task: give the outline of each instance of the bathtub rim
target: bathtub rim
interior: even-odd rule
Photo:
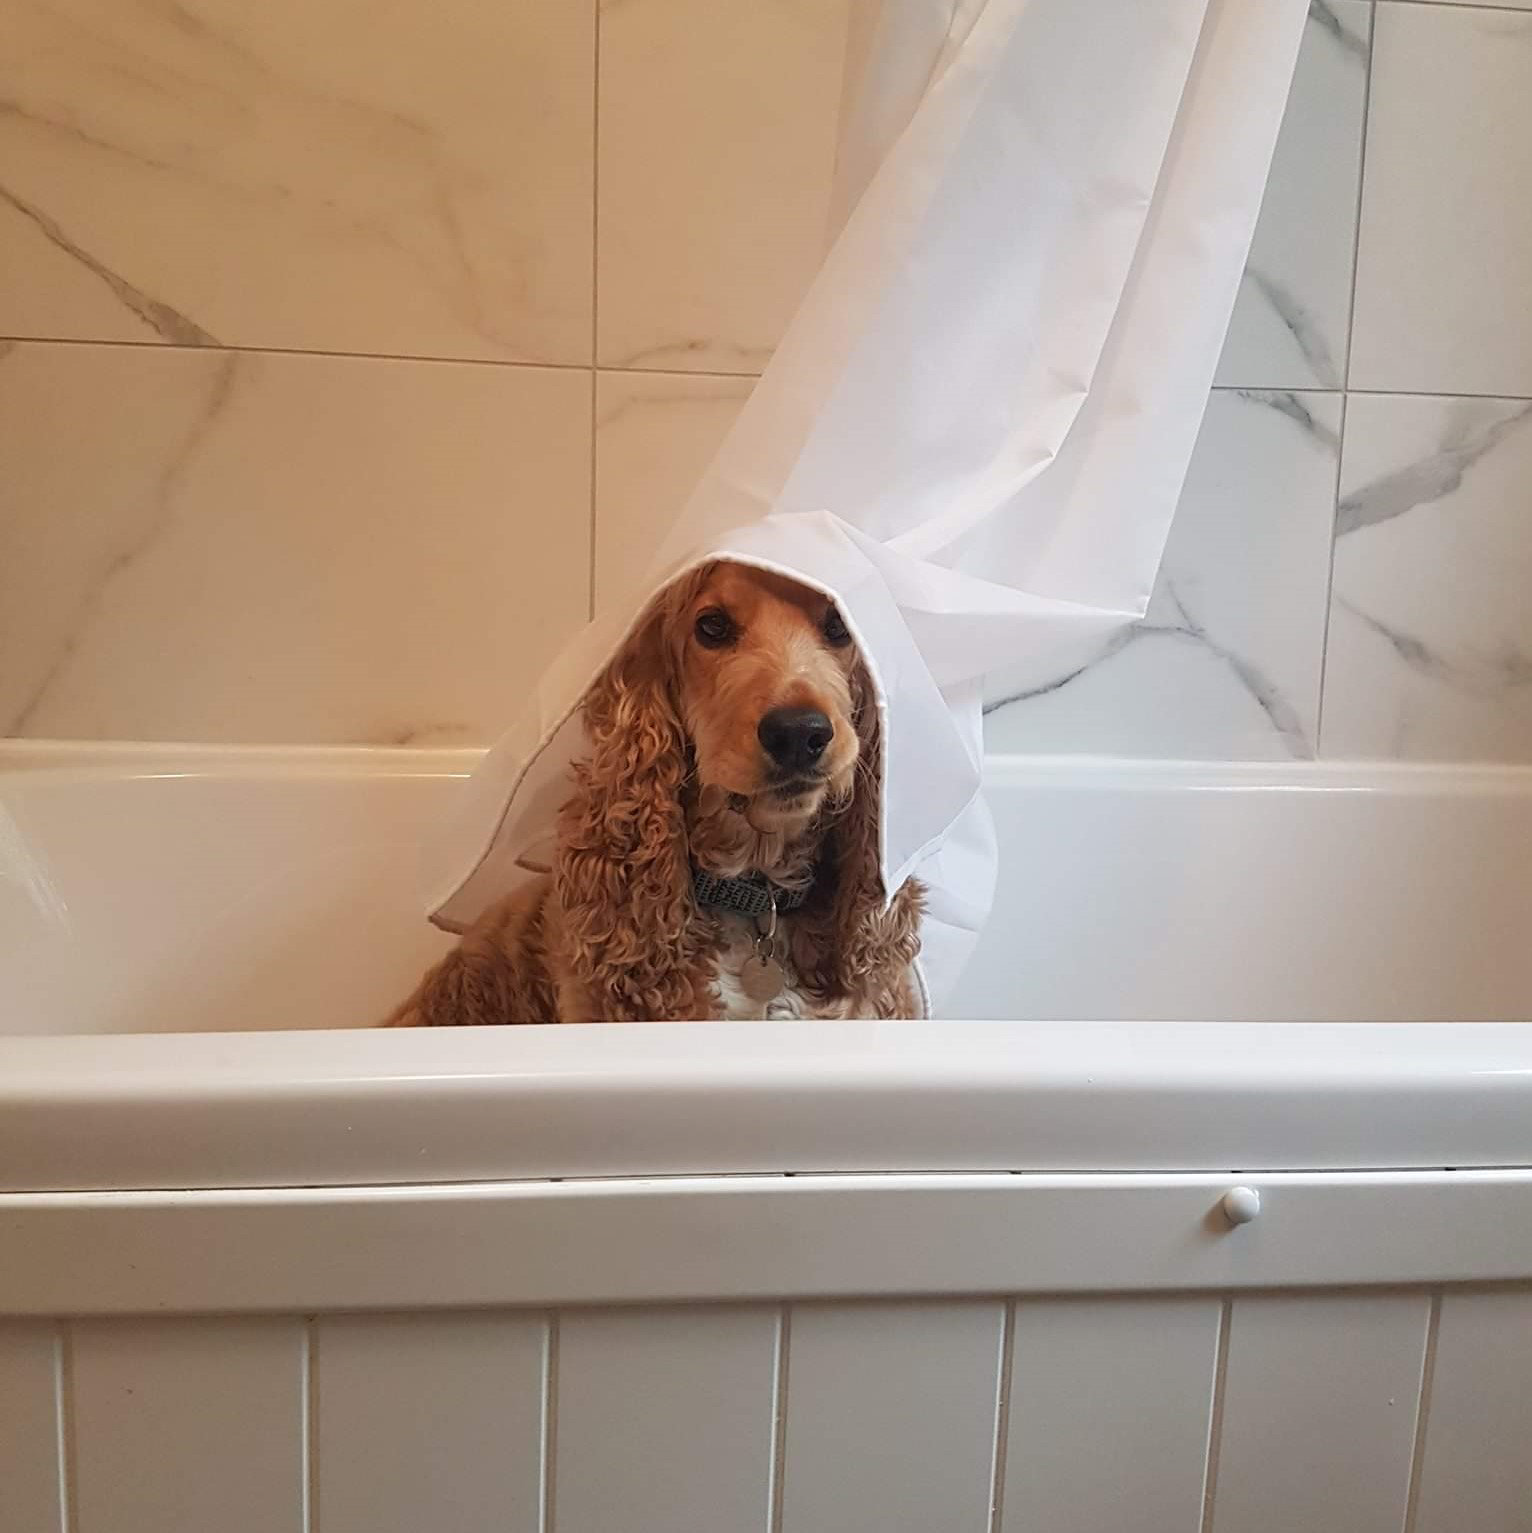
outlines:
[[[475,1029],[420,1032],[337,1031],[0,1037],[0,1192],[385,1185],[559,1177],[803,1172],[1361,1170],[1532,1165],[1532,1023],[955,1022]],[[987,769],[996,786],[1366,793],[1532,795],[1532,767],[1441,763],[1153,761],[995,755]],[[45,774],[63,783],[143,777],[295,778],[463,777],[483,755],[477,748],[217,745],[17,740],[0,742],[0,773]]]
[[[728,1024],[0,1038],[0,1192],[438,1184],[568,1178],[805,1173],[1368,1170],[1532,1166],[1532,1024],[1342,1023],[936,1023]]]
[[[988,752],[985,757],[985,785],[1006,788],[1118,789],[1127,786],[1151,790],[1258,790],[1532,796],[1532,763],[1372,760],[1230,760]],[[0,775],[45,773],[73,783],[94,777],[117,779],[199,777],[222,778],[398,777],[467,777],[483,759],[489,747],[392,745],[183,742],[0,738]]]

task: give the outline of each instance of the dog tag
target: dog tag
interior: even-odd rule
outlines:
[[[764,1005],[782,993],[785,981],[785,973],[780,964],[772,957],[753,955],[742,966],[740,973],[741,986],[746,996],[755,1003]]]

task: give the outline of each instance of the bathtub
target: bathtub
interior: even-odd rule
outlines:
[[[418,849],[474,758],[461,753],[10,745],[0,749],[0,1521],[5,1533],[449,1533],[512,1528],[552,1533],[1264,1533],[1273,1529],[1503,1533],[1532,1521],[1532,872],[1532,773],[1508,769],[993,761],[990,789],[1006,852],[996,918],[949,1023],[367,1031],[445,942],[419,919]]]

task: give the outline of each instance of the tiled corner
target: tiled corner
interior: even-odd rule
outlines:
[[[492,739],[565,637],[584,623],[588,605],[590,388],[585,374],[462,364],[212,353],[166,348],[20,343],[0,357],[0,733],[36,736],[263,742],[443,743]]]
[[[1518,400],[1367,396],[1348,403],[1341,499],[1337,514],[1332,611],[1324,697],[1322,748],[1325,756],[1532,761],[1532,466],[1532,404]]]
[[[755,382],[749,377],[605,372],[598,374],[595,436],[596,492],[595,598],[598,609],[624,586],[624,578],[640,575],[722,442]]]
[[[1313,0],[1251,250],[1216,379],[1219,386],[1285,389],[1339,389],[1344,382],[1352,287],[1361,152],[1367,89],[1372,10],[1368,0]]]
[[[1367,390],[1532,396],[1532,159],[1532,15],[1455,5],[1384,3],[1377,14],[1350,385]]]
[[[1330,535],[1336,479],[1341,402],[1336,395],[1215,390],[1210,402],[1145,621],[1111,640],[1093,662],[1015,700],[992,705],[987,721],[987,742],[995,750],[1183,758],[1282,759],[1312,756],[1316,743]]]
[[[5,50],[10,61],[0,135],[0,335],[583,363],[590,361],[595,0],[443,0],[432,6],[359,6],[346,0],[178,0],[178,4],[126,5],[109,0],[45,0],[6,9]]]
[[[598,360],[606,367],[760,373],[820,263],[826,242],[850,0],[774,0],[769,4],[721,4],[716,0],[602,0],[600,20],[598,275]]]

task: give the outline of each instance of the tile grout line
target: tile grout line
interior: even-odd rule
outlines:
[[[1343,392],[1340,396],[1340,416],[1336,452],[1336,461],[1327,552],[1326,598],[1324,605],[1313,754],[1316,760],[1323,759],[1325,704],[1331,627],[1334,603],[1334,581],[1337,539],[1336,528],[1341,497],[1342,470],[1349,397]]]
[[[1356,313],[1360,271],[1360,256],[1373,79],[1379,18],[1376,0],[1370,0],[1368,46],[1362,110],[1361,134],[1356,177],[1355,218],[1345,354],[1342,385],[1345,390],[1350,391],[1354,352]]]
[[[1417,398],[1447,400],[1479,400],[1512,403],[1532,403],[1532,395],[1519,395],[1503,392],[1466,391],[1445,389],[1439,390],[1411,389],[1374,389],[1351,387],[1345,391],[1348,395],[1360,397],[1395,398]],[[1389,0],[1390,4],[1398,0]]]
[[[1212,1533],[1222,1435],[1233,1301],[1226,1296],[1222,1301],[1215,1355],[1215,1369],[1206,1450],[1200,1533]]]
[[[1437,1356],[1442,1298],[1441,1289],[1432,1293],[1425,1340],[1414,1438],[1410,1465],[1403,1533],[1414,1533],[1417,1523],[1422,1469],[1426,1444],[1429,1410]]]
[[[240,355],[271,356],[366,362],[395,362],[425,366],[462,367],[566,373],[587,373],[592,370],[633,375],[688,378],[759,379],[760,372],[752,370],[697,369],[642,367],[619,363],[601,367],[591,362],[554,362],[531,359],[441,356],[373,351],[345,351],[316,348],[245,345],[196,346],[163,342],[77,337],[0,334],[0,344],[28,347],[58,346],[62,347],[135,350],[150,354],[186,354],[207,356]]]
[[[588,618],[593,621],[596,615],[596,592],[598,537],[598,468],[597,435],[600,342],[599,337],[599,264],[601,37],[601,0],[591,0],[593,26],[592,121],[591,125],[592,175],[591,236],[590,375],[588,426],[588,561],[587,570]]]
[[[1447,401],[1470,400],[1516,404],[1532,403],[1532,395],[1521,395],[1505,392],[1482,392],[1455,390],[1340,388],[1334,387],[1214,384],[1210,389],[1210,394],[1279,394],[1306,397],[1416,398]],[[738,375],[711,375],[732,377]]]
[[[1351,275],[1334,483],[1327,551],[1327,564],[1313,758],[1323,759],[1329,654],[1333,616],[1338,513],[1341,500],[1355,335],[1372,90],[1379,19],[1377,0],[1371,0],[1360,138],[1356,176],[1355,209]]]
[[[208,356],[245,355],[413,364],[422,366],[487,368],[557,373],[620,375],[632,378],[659,377],[703,380],[758,381],[758,372],[624,366],[619,364],[593,367],[587,363],[559,363],[528,360],[438,357],[376,352],[348,352],[317,349],[247,346],[197,347],[165,343],[61,337],[0,335],[0,344],[12,343],[20,347],[59,347],[136,350],[151,354],[188,354]],[[1436,389],[1288,386],[1251,384],[1213,384],[1210,393],[1264,392],[1303,395],[1337,395],[1343,393],[1363,397],[1489,400],[1510,403],[1532,403],[1532,394],[1520,395],[1512,392]],[[1404,3],[1404,0],[1377,0],[1377,3]]]
[[[1013,1379],[1017,1301],[1014,1297],[1006,1301],[1002,1327],[997,1388],[995,1441],[992,1463],[990,1533],[1002,1533],[1005,1484],[1007,1465]]]
[[[1500,3],[1495,0],[1469,0],[1469,3],[1460,7],[1462,9],[1483,10],[1505,14],[1527,16],[1532,14],[1532,7]],[[1382,0],[1382,3],[1395,4],[1404,4],[1436,8],[1444,8],[1452,0]]]

